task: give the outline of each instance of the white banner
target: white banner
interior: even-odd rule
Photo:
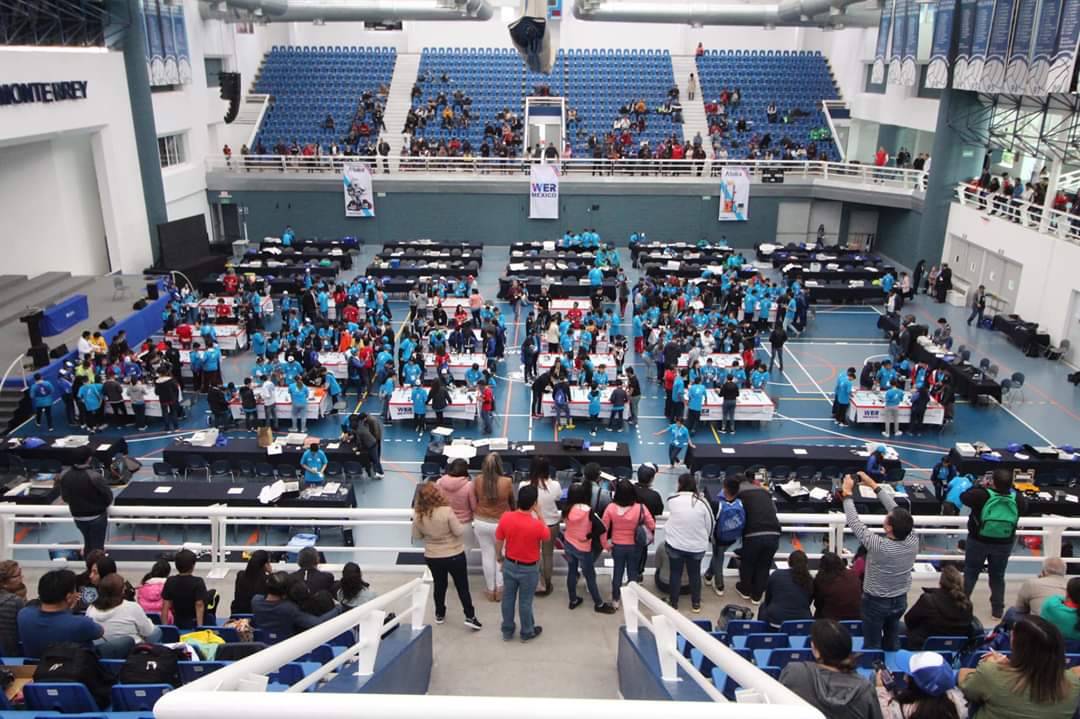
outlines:
[[[725,167],[722,172],[720,188],[720,207],[718,220],[723,221],[748,221],[750,192],[750,177],[748,168],[732,167]]]
[[[531,167],[530,194],[530,219],[559,219],[559,178],[557,165],[552,164],[536,164]]]
[[[371,173],[368,165],[360,163],[344,164],[343,171],[343,186],[346,217],[375,217],[375,212]]]

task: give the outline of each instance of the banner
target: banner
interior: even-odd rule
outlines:
[[[961,89],[967,70],[971,54],[977,0],[960,0],[959,10],[960,14],[957,43],[957,53],[953,72],[952,85],[953,89]]]
[[[361,163],[348,163],[343,166],[343,181],[345,212],[345,217],[375,217],[374,200],[372,189],[372,179],[369,165]]]
[[[189,49],[187,40],[184,10],[182,6],[172,6],[172,17],[179,79],[180,83],[186,84],[192,82],[192,75]]]
[[[996,0],[986,56],[979,87],[983,92],[992,93],[999,93],[1004,91],[1005,85],[1005,65],[1009,50],[1010,37],[1013,26],[1015,5],[1014,0]]]
[[[900,84],[901,78],[903,54],[907,29],[907,19],[910,6],[914,4],[914,0],[896,0],[893,14],[891,47],[889,57],[888,84]]]
[[[557,165],[552,164],[535,164],[531,166],[530,189],[530,219],[559,219],[559,178]]]
[[[915,87],[918,77],[918,66],[916,60],[918,49],[919,34],[920,4],[913,0],[909,0],[906,21],[907,27],[905,37],[905,44],[902,59],[900,84],[909,87]]]
[[[933,89],[942,89],[948,87],[948,75],[952,59],[951,50],[955,17],[957,6],[957,0],[938,0],[936,9],[930,60],[926,72],[925,87]]]
[[[884,81],[885,67],[889,41],[893,7],[893,0],[885,0],[881,12],[874,61],[871,76],[871,83],[880,84]]]
[[[1005,92],[1013,94],[1023,94],[1026,90],[1029,67],[1029,56],[1031,52],[1035,20],[1039,0],[1018,0],[1012,38],[1006,67],[1004,88]]]
[[[995,4],[995,0],[977,0],[973,30],[971,51],[966,72],[961,89],[976,91],[980,89],[983,69],[989,45],[991,27],[993,22]]]
[[[174,85],[179,83],[179,77],[177,65],[176,49],[173,30],[172,12],[169,6],[159,5],[159,24],[162,33],[165,80],[166,84]]]
[[[1055,54],[1050,63],[1046,88],[1048,93],[1063,93],[1070,92],[1072,88],[1073,70],[1076,62],[1078,46],[1080,39],[1080,0],[1064,0],[1059,23],[1058,36]]]
[[[158,10],[156,2],[149,0],[142,3],[147,39],[147,45],[149,78],[151,86],[166,84],[165,79],[164,59]]]
[[[1050,64],[1056,48],[1058,24],[1062,8],[1062,0],[1042,0],[1040,6],[1034,39],[1034,45],[1028,74],[1026,95],[1045,95]]]
[[[723,221],[748,221],[750,193],[750,176],[748,168],[732,167],[726,167],[722,170],[720,189],[720,207],[718,220]]]

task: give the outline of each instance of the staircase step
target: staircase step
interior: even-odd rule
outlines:
[[[28,291],[23,291],[21,285],[18,296],[6,300],[0,299],[0,325],[15,321],[31,307],[44,307],[68,297],[85,287],[94,283],[96,278],[87,276],[72,276],[68,273],[55,272],[42,275],[33,279],[27,284],[34,283],[34,287]],[[41,277],[53,275],[43,283],[35,282]]]

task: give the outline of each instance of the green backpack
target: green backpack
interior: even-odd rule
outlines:
[[[1005,494],[998,493],[992,489],[987,488],[989,497],[982,509],[980,516],[980,536],[990,539],[1009,539],[1015,532],[1019,516],[1016,499],[1012,492]]]

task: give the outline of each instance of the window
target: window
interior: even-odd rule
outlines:
[[[165,168],[177,165],[182,164],[186,161],[184,138],[185,137],[181,134],[158,137],[158,143],[160,163],[161,167]]]
[[[215,58],[205,57],[204,64],[207,86],[211,88],[220,86],[220,73],[224,70],[222,58]]]

